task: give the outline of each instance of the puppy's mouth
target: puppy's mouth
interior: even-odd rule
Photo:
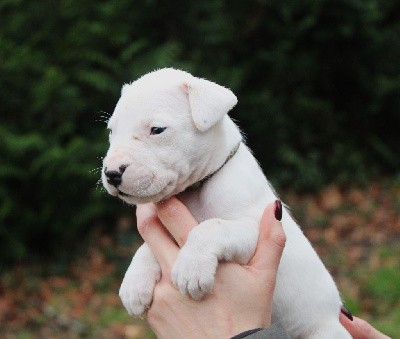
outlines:
[[[120,197],[131,198],[135,199],[140,198],[138,199],[145,198],[150,199],[155,195],[144,196],[140,196],[128,194],[123,192],[119,190],[118,189],[117,195]]]
[[[159,194],[149,195],[139,195],[141,196],[136,195],[132,195],[118,190],[117,195],[117,197],[126,202],[130,204],[139,204],[151,202],[155,203],[165,196],[163,195],[162,194],[159,198]]]
[[[145,198],[150,198],[154,195],[134,195],[126,193],[120,190],[118,190],[117,195],[117,196],[121,197],[137,199],[140,198],[138,199]]]
[[[132,195],[125,193],[119,190],[118,189],[118,194],[119,196],[128,197],[134,197]]]

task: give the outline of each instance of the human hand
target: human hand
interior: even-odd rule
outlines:
[[[139,232],[154,253],[161,266],[162,278],[154,289],[153,302],[147,313],[147,319],[158,338],[229,338],[246,330],[270,326],[271,320],[272,300],[275,287],[277,270],[285,243],[286,239],[281,223],[274,217],[274,212],[281,213],[281,203],[269,204],[263,214],[260,226],[260,233],[256,252],[248,265],[244,266],[233,263],[221,263],[218,267],[213,291],[201,300],[196,301],[186,296],[181,295],[173,285],[171,279],[171,270],[180,249],[184,244],[191,229],[196,226],[197,222],[185,206],[177,198],[172,198],[167,201],[156,205],[149,204],[138,206],[137,215]]]
[[[357,317],[353,317],[347,310],[342,308],[342,312],[339,319],[342,324],[352,336],[355,339],[389,339],[391,338],[375,329],[370,324],[363,320]]]

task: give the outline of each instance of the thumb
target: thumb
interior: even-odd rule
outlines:
[[[248,265],[261,270],[270,270],[277,271],[286,241],[286,237],[281,222],[275,218],[281,218],[282,212],[282,206],[281,202],[277,200],[274,204],[272,203],[267,206],[262,216],[260,224],[260,232],[256,252]]]

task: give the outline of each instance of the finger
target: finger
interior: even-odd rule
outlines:
[[[353,321],[349,320],[342,312],[339,319],[342,324],[351,335],[355,339],[389,339],[391,338],[383,334],[374,328],[367,322],[357,317],[353,317]]]
[[[276,220],[275,215],[275,208],[276,204],[269,204],[264,211],[260,224],[260,232],[256,251],[249,264],[251,266],[260,269],[277,271],[286,241],[286,237],[282,225],[280,221]]]
[[[166,274],[166,273],[170,272],[172,266],[176,259],[179,249],[157,216],[154,204],[145,204],[143,205],[138,205],[136,210],[138,231],[155,255],[161,267],[162,272]]]
[[[184,245],[187,239],[189,233],[198,223],[191,213],[183,203],[174,197],[163,202],[156,204],[156,208],[157,214],[162,223],[166,227],[180,247]]]

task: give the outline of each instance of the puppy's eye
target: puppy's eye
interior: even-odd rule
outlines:
[[[151,127],[151,131],[150,133],[151,135],[155,135],[160,134],[166,130],[166,127]]]

